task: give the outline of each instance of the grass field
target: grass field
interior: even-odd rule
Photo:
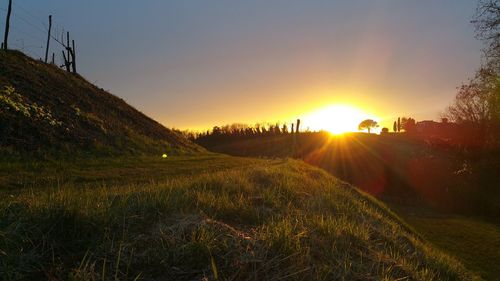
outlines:
[[[292,159],[263,160],[213,155],[192,157],[180,156],[166,159],[152,158],[128,158],[81,160],[77,162],[48,162],[38,163],[12,162],[0,164],[0,275],[5,280],[202,280],[355,280],[470,280],[476,278],[458,262],[421,240],[381,203],[321,170]]]
[[[500,226],[486,222],[478,218],[465,217],[452,215],[434,214],[424,214],[417,212],[408,213],[399,209],[399,214],[426,239],[444,251],[460,259],[466,267],[476,272],[486,280],[500,280]]]

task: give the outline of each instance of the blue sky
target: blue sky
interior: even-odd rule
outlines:
[[[440,111],[450,103],[459,85],[468,79],[479,66],[481,57],[481,43],[474,38],[474,27],[469,23],[475,11],[476,1],[466,0],[391,0],[297,1],[293,0],[225,1],[166,1],[154,0],[134,1],[14,0],[10,45],[36,57],[43,56],[45,36],[43,23],[49,13],[54,17],[54,31],[69,30],[77,43],[78,67],[84,77],[125,100],[168,127],[199,129],[232,122],[288,121],[328,104],[349,103],[390,121],[394,116],[409,115],[421,119],[437,118]],[[4,11],[8,1],[0,0],[0,29],[4,28]],[[59,60],[60,49],[52,42],[53,50]]]

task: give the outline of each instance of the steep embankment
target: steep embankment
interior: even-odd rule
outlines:
[[[210,150],[234,155],[251,156],[279,157],[294,155],[313,165],[318,166],[389,203],[409,223],[427,239],[435,245],[461,259],[468,268],[479,273],[487,280],[497,280],[500,275],[500,229],[498,224],[500,195],[498,187],[499,178],[497,174],[500,169],[498,151],[486,151],[475,154],[473,149],[466,154],[458,149],[437,140],[430,139],[426,142],[401,134],[376,135],[360,134],[351,134],[335,137],[320,133],[305,133],[298,136],[289,135],[222,138],[209,143],[206,138],[197,141]]]
[[[294,157],[300,158],[308,163],[321,168],[373,195],[400,204],[409,204],[422,203],[442,211],[478,215],[499,222],[500,214],[500,189],[498,189],[500,164],[500,148],[496,147],[485,148],[463,147],[442,139],[404,134],[391,134],[379,135],[360,133],[354,133],[337,136],[332,136],[327,133],[302,133],[298,135],[285,134],[281,135],[228,137],[223,135],[209,138],[201,138],[195,141],[211,151],[237,156]]]
[[[380,203],[321,170],[295,160],[259,160],[212,155],[200,157],[174,157],[167,159],[129,159],[52,164],[42,163],[10,163],[5,166],[5,185],[22,188],[0,191],[0,275],[9,280],[325,280],[469,280],[474,279],[459,262],[437,251],[402,224],[399,219]],[[22,183],[8,171],[23,172]]]
[[[163,126],[140,112],[121,99],[93,85],[78,75],[72,74],[59,69],[55,66],[36,61],[17,51],[0,51],[0,147],[2,151],[53,153],[75,153],[86,152],[110,154],[129,154],[159,152],[181,153],[201,151],[203,149],[187,140],[179,134]]]
[[[202,138],[196,141],[209,150],[236,156],[294,157],[302,159],[308,163],[321,168],[375,196],[400,203],[424,203],[441,210],[466,213],[498,218],[500,214],[500,209],[497,185],[499,179],[495,172],[500,168],[498,159],[499,151],[492,150],[485,152],[469,150],[468,155],[463,151],[442,140],[430,138],[426,140],[406,134],[393,134],[379,135],[360,133],[355,133],[333,136],[326,133],[303,133],[299,135],[288,134],[264,136],[248,136],[237,138],[221,137],[210,142]]]

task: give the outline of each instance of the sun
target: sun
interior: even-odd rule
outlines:
[[[351,132],[357,131],[360,122],[366,119],[379,119],[367,113],[356,107],[344,104],[335,104],[318,110],[311,113],[304,118],[304,124],[306,124],[313,130],[324,130],[336,135]]]

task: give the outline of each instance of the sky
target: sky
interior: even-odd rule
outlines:
[[[105,0],[45,0],[14,0],[10,42],[12,47],[22,50],[36,58],[43,57],[46,35],[47,15],[53,14],[53,32],[59,37],[63,30],[69,30],[77,45],[78,70],[88,80],[122,98],[136,108],[168,127],[197,130],[230,123],[287,122],[335,104],[346,104],[360,109],[389,127],[397,116],[411,116],[418,120],[438,119],[441,113],[451,102],[458,86],[472,76],[480,64],[482,43],[474,38],[474,28],[470,22],[477,6],[474,0],[307,0],[263,0],[245,1],[223,0],[202,1],[188,0]],[[8,0],[0,0],[0,31],[4,28],[4,17]],[[53,40],[51,51],[56,52],[56,60],[61,61],[60,48]]]

